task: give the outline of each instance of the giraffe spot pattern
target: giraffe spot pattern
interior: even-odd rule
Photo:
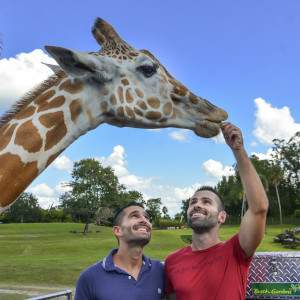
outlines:
[[[7,153],[0,156],[0,179],[1,177],[0,185],[1,193],[0,202],[2,208],[12,203],[26,188],[29,184],[38,174],[37,162],[23,163],[19,156]]]
[[[131,89],[129,89],[131,88],[127,89],[126,94],[126,102],[130,103],[133,102],[134,99],[132,95]]]
[[[118,90],[118,94],[120,102],[123,103],[124,101],[123,88],[120,86],[119,85],[117,92]]]
[[[59,86],[59,90],[62,90],[67,91],[67,92],[72,94],[80,92],[83,88],[83,84],[78,80],[71,81],[70,79],[69,79],[65,81]]]
[[[70,104],[69,107],[71,115],[71,118],[74,123],[75,123],[77,119],[81,113],[82,112],[82,108],[80,102],[80,100],[79,99],[75,99],[77,100],[73,100]]]
[[[126,106],[125,109],[128,116],[128,117],[132,119],[136,117],[135,116],[134,112],[130,107]]]
[[[136,107],[134,107],[134,111],[137,115],[142,116],[143,116],[143,112]]]
[[[162,113],[154,111],[150,111],[146,113],[146,118],[152,120],[156,120],[160,119],[162,115],[160,114]]]
[[[129,83],[128,79],[124,78],[126,79],[122,79],[121,81],[124,86],[130,85],[129,84]]]
[[[181,99],[175,94],[171,93],[171,98],[174,104],[179,104],[181,101]]]
[[[174,93],[180,96],[185,96],[187,92],[187,91],[186,87],[177,83],[174,87],[173,90]]]
[[[57,158],[62,151],[59,151],[59,152],[50,156],[47,161],[46,166],[47,167]]]
[[[112,94],[110,97],[110,102],[112,105],[116,105],[117,103],[117,99],[115,95],[116,94]]]
[[[124,118],[125,114],[124,113],[124,108],[123,107],[119,107],[117,110],[117,116],[121,118]]]
[[[18,124],[7,124],[0,128],[0,151],[2,151],[9,143],[11,139],[15,129],[17,125]]]
[[[55,92],[54,90],[51,90],[47,91],[38,96],[34,101],[35,104],[39,105],[43,103],[45,101],[46,101],[54,96]]]
[[[147,106],[145,102],[141,100],[140,99],[137,103],[137,107],[138,105],[141,109],[146,110],[147,108]]]
[[[29,117],[33,115],[35,111],[35,107],[33,106],[29,106],[25,108],[18,113],[16,114],[14,118],[18,120],[24,119]]]
[[[47,101],[45,101],[41,104],[40,105],[37,112],[39,112],[62,106],[65,102],[65,97],[63,96],[59,96],[57,97],[56,97],[49,102]]]
[[[108,111],[108,103],[106,101],[102,101],[104,102],[101,102],[100,107],[102,112],[105,113]]]
[[[147,101],[150,107],[155,108],[159,108],[160,106],[160,100],[159,102],[158,98],[154,97],[151,97],[147,99]]]
[[[196,96],[192,93],[190,93],[189,99],[191,103],[196,105],[199,104],[198,97]]]
[[[67,133],[67,129],[64,121],[64,117],[63,112],[53,112],[55,113],[50,113],[42,115],[39,119],[42,125],[43,125],[47,128],[52,128],[47,132],[46,136],[45,151],[52,148],[54,146],[61,141],[66,134]]]
[[[164,104],[163,109],[163,113],[166,115],[170,115],[172,111],[172,107],[173,107],[171,103],[172,102],[167,102],[169,103]]]
[[[37,129],[33,124],[31,120],[24,122],[19,128],[18,128],[16,133],[15,142],[16,144],[21,146],[26,150],[31,153],[37,152],[41,149],[43,142],[41,137]]]
[[[102,87],[101,92],[102,96],[103,94],[104,96],[109,94],[109,89],[105,87]]]
[[[135,91],[137,96],[141,98],[145,97],[144,96],[144,94],[140,89],[136,88]]]

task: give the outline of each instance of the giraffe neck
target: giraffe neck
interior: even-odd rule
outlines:
[[[20,109],[4,124],[0,128],[0,188],[1,192],[0,199],[0,212],[16,200],[17,198],[42,171],[65,149],[80,136],[89,130],[99,125],[103,120],[101,116],[101,101],[99,101],[99,97],[93,101],[85,101],[88,94],[90,99],[93,99],[93,90],[88,90],[81,82],[64,77],[54,84],[44,89],[30,101],[29,101]]]

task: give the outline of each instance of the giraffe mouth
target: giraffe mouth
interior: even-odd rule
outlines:
[[[195,134],[201,137],[210,138],[215,136],[219,134],[221,125],[222,123],[221,121],[203,120],[196,124],[196,126],[194,130]]]

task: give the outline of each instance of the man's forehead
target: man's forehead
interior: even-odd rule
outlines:
[[[191,198],[191,199],[198,198],[196,199],[206,198],[217,201],[219,201],[219,199],[217,195],[211,191],[205,190],[201,190],[203,191],[198,191],[194,193],[194,194]]]
[[[126,208],[124,209],[126,210],[124,210],[127,215],[134,211],[138,211],[144,213],[145,209],[144,211],[144,208],[141,207],[136,205],[132,205],[134,206],[130,206]]]

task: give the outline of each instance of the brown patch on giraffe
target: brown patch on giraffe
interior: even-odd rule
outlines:
[[[76,79],[75,79],[72,81],[69,79],[65,81],[59,86],[59,90],[63,90],[68,92],[72,94],[80,92],[83,88],[83,86],[82,82]]]
[[[5,153],[7,154],[0,155],[0,175],[1,181],[0,183],[1,195],[0,199],[1,207],[4,207],[12,203],[26,188],[31,182],[38,174],[37,162],[23,163],[18,155],[14,155],[9,153]]]
[[[38,151],[42,148],[43,141],[37,129],[34,125],[31,120],[24,122],[17,130],[16,134],[15,141],[16,144],[21,146],[26,150],[29,152],[33,153]]]
[[[192,93],[190,93],[189,98],[190,102],[196,105],[199,104],[198,97],[196,96]]]
[[[141,109],[146,110],[147,108],[147,106],[145,102],[141,100],[140,99],[137,103],[137,104]]]
[[[174,86],[173,91],[176,94],[180,96],[185,96],[187,92],[187,88],[184,86],[177,83],[178,84]]]
[[[176,94],[171,93],[171,95],[170,95],[173,102],[173,103],[177,105],[180,104],[181,100]]]
[[[121,118],[124,118],[125,114],[124,113],[124,108],[123,107],[119,107],[117,110],[117,116]]]
[[[12,124],[14,125],[8,124],[7,124],[1,128],[0,129],[0,151],[2,151],[9,143],[11,139],[15,129],[17,125],[18,124]]]
[[[16,113],[15,119],[19,120],[27,118],[33,115],[35,111],[35,107],[33,106],[29,106],[27,107],[22,110],[17,114]]]
[[[124,101],[123,88],[120,86],[119,86],[117,91],[118,93],[119,98],[121,103],[125,102]]]
[[[55,92],[54,90],[48,90],[50,91],[45,91],[47,92],[43,93],[37,97],[34,101],[34,103],[38,104],[39,105],[43,103],[43,102],[48,100],[49,99],[54,96]]]
[[[127,89],[126,94],[126,101],[129,103],[133,102],[134,99],[132,95],[131,89],[129,89],[131,88]]]
[[[131,117],[131,119],[135,118],[135,116],[134,112],[130,107],[126,106],[125,108],[126,112],[130,119]]]
[[[46,101],[41,104],[38,109],[37,112],[39,112],[62,106],[65,102],[65,97],[63,96],[59,96],[57,97],[56,97],[52,100],[49,102]]]
[[[147,101],[150,106],[150,107],[155,108],[159,108],[160,106],[160,102],[158,98],[155,97],[151,97],[147,99]]]
[[[146,113],[146,118],[153,120],[157,120],[161,118],[161,116],[162,116],[160,112],[152,111]]]
[[[72,121],[75,123],[77,119],[81,113],[82,111],[82,107],[80,103],[80,100],[78,99],[74,100],[73,100],[69,106]]]
[[[66,78],[68,76],[64,73],[63,73],[54,85],[54,86],[58,86],[62,81],[62,80]]]
[[[169,103],[164,104],[163,109],[163,113],[166,115],[170,115],[172,111],[173,105],[172,106],[171,102],[167,102]]]
[[[43,125],[48,128],[52,128],[47,132],[46,137],[45,151],[46,150],[50,149],[54,146],[61,141],[64,136],[66,135],[67,131],[66,125],[65,124],[63,112],[53,112],[55,113],[50,113],[42,115],[39,119],[42,125]]]
[[[144,96],[144,94],[140,89],[136,88],[135,91],[138,97],[143,98]]]
[[[106,101],[102,101],[104,102],[101,102],[100,107],[103,113],[106,113],[108,110],[108,103]]]
[[[129,83],[128,79],[124,78],[126,79],[122,79],[121,81],[124,86],[130,85],[129,84]]]
[[[160,118],[159,122],[162,123],[167,121],[169,119],[165,117],[161,119]]]
[[[110,102],[112,105],[116,105],[117,103],[117,99],[115,95],[116,94],[112,94],[110,97]]]
[[[134,112],[138,115],[143,117],[144,113],[143,115],[143,112],[136,107],[134,107]]]

